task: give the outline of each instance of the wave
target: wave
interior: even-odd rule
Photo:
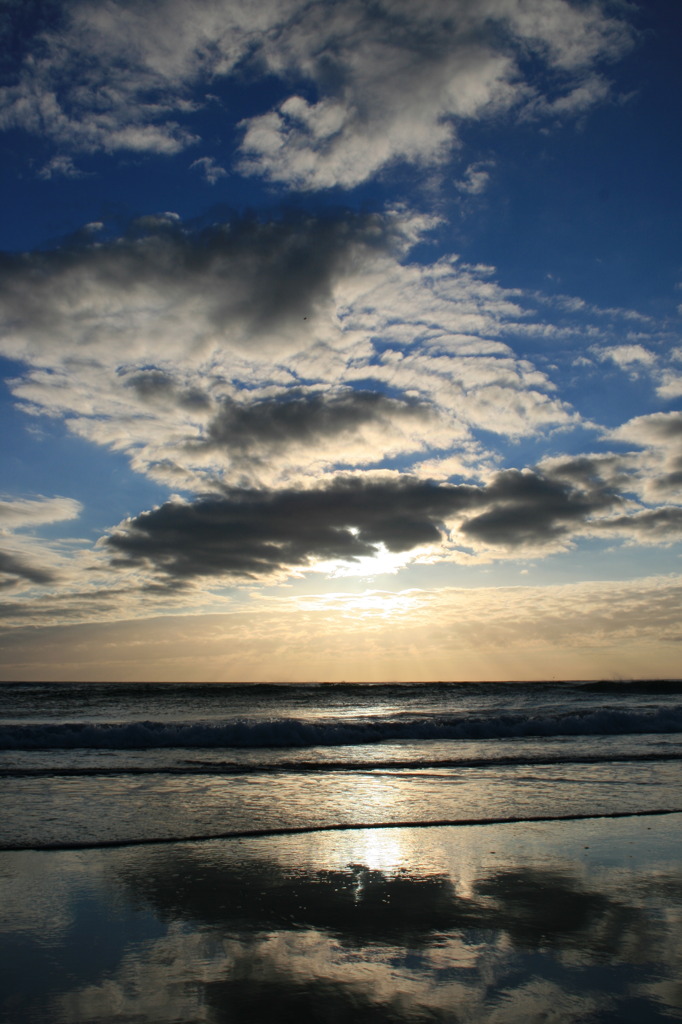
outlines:
[[[394,740],[475,740],[538,737],[682,733],[682,706],[652,710],[628,711],[610,708],[551,715],[507,714],[487,717],[449,716],[417,716],[393,718],[320,719],[316,720],[287,718],[257,721],[235,720],[218,723],[173,723],[156,721],[93,723],[53,723],[0,726],[0,750],[46,750],[69,749],[137,750],[163,748],[299,748],[372,744]]]
[[[444,772],[473,768],[495,769],[509,767],[549,767],[633,763],[682,761],[682,751],[655,752],[599,755],[577,752],[572,756],[511,756],[491,758],[467,757],[452,759],[375,760],[369,761],[306,761],[300,760],[247,763],[193,759],[170,765],[151,765],[127,764],[123,767],[95,765],[84,766],[0,767],[0,777],[80,777],[132,775],[140,776],[153,775],[257,775],[366,773],[380,775],[424,776],[428,771],[441,780]]]
[[[24,845],[20,842],[0,844],[0,850],[17,852],[38,850],[49,851],[67,851],[148,846],[163,846],[181,843],[212,842],[218,840],[243,839],[257,839],[330,832],[481,826],[535,823],[552,823],[664,816],[682,814],[682,808],[677,807],[599,812],[592,811],[561,814],[489,816],[453,818],[449,819],[426,819],[357,823],[341,822],[295,826],[281,826],[221,832],[205,832],[183,835],[87,840],[41,841]]]

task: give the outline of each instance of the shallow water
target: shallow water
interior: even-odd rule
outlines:
[[[108,850],[0,853],[3,921],[0,925],[0,968],[4,974],[0,1018],[7,1024],[141,1024],[313,1022],[450,1022],[459,1024],[622,1023],[643,1024],[682,1019],[682,873],[679,860],[680,814],[654,818],[511,825],[363,830]]]
[[[570,815],[608,815],[682,807],[679,761],[666,762],[523,766],[365,771],[232,775],[180,775],[158,774],[131,776],[127,774],[14,778],[4,801],[5,813],[0,821],[0,842],[5,848],[95,845],[153,840],[354,825],[548,818]]]
[[[0,914],[0,1021],[4,1024],[258,1024],[265,1022],[521,1024],[645,1023],[680,1019],[682,888],[679,847],[682,802],[682,694],[680,686],[479,685],[357,686],[75,686],[0,685]],[[471,826],[464,822],[493,820],[513,823]],[[589,820],[536,822],[573,816]]]
[[[561,684],[468,684],[268,686],[6,684],[0,687],[0,776],[4,776],[0,847],[68,847],[347,826],[619,814],[682,809],[682,686],[649,684],[638,687]]]

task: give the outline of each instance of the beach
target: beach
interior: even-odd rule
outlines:
[[[682,216],[680,160],[682,0],[0,0],[3,217],[0,244],[0,1024],[662,1024],[682,1020]]]
[[[681,1018],[682,877],[679,859],[680,815],[610,821],[368,830],[75,852],[3,852],[0,857],[3,892],[3,1021],[70,1024],[117,1021],[136,1022],[397,1021],[497,1022],[664,1021]]]
[[[312,1021],[423,1022],[649,1022],[682,1019],[682,901],[679,686],[478,686],[425,684],[418,687],[94,687],[83,697],[84,687],[1,687],[4,704],[0,728],[3,813],[0,823],[1,964],[1,1024]]]

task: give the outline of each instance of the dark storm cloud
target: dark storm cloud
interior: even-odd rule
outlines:
[[[485,511],[461,524],[461,531],[466,537],[495,546],[520,547],[526,545],[542,545],[565,536],[595,513],[612,507],[617,498],[612,491],[600,485],[588,486],[580,490],[570,486],[564,481],[535,473],[510,470],[499,473],[485,491],[484,499],[489,506]]]
[[[305,566],[315,559],[353,559],[373,555],[381,542],[392,552],[407,551],[419,545],[440,541],[440,527],[444,519],[476,497],[476,489],[439,487],[410,478],[386,481],[367,481],[351,477],[339,477],[328,487],[301,491],[289,490],[273,491],[233,490],[226,496],[205,497],[189,505],[170,502],[128,521],[106,540],[120,562],[136,563],[146,559],[173,576],[220,575],[254,576],[286,567]]]
[[[547,475],[556,480],[566,481],[590,491],[603,490],[606,480],[611,488],[617,484],[622,486],[629,480],[628,474],[625,470],[622,456],[610,454],[602,455],[585,455],[569,456],[549,461]]]
[[[582,491],[533,471],[501,471],[487,486],[439,485],[409,477],[385,479],[338,476],[325,487],[306,490],[233,490],[225,495],[208,496],[191,503],[170,502],[125,522],[105,540],[117,565],[148,563],[177,578],[207,575],[257,576],[285,568],[304,567],[317,560],[338,559],[349,561],[374,554],[381,543],[391,552],[403,552],[442,541],[447,522],[475,510],[483,510],[460,523],[460,536],[465,544],[475,543],[512,549],[546,545],[577,532],[593,515],[618,505],[620,498],[603,486]]]
[[[0,551],[0,589],[15,585],[21,578],[37,584],[51,583],[55,577],[50,572],[29,565],[22,560],[13,555]]]
[[[318,439],[356,431],[363,426],[379,422],[387,423],[400,416],[425,421],[433,415],[428,406],[416,402],[391,398],[376,392],[350,390],[337,394],[304,394],[299,391],[289,391],[286,395],[268,398],[250,405],[225,400],[219,412],[209,424],[205,444],[211,447],[229,447],[231,452],[245,453],[260,448],[268,450],[283,448],[292,444],[315,443]]]
[[[677,492],[682,486],[682,456],[670,459],[670,472],[664,473],[658,476],[653,483],[654,489],[661,492]]]
[[[211,335],[248,350],[268,336],[271,344],[303,345],[309,319],[333,304],[333,288],[345,275],[359,273],[378,254],[402,249],[407,241],[395,217],[340,210],[320,218],[294,212],[266,222],[250,216],[196,230],[185,229],[173,216],[146,218],[132,226],[128,235],[108,241],[73,242],[51,251],[0,255],[0,323],[5,325],[7,354],[26,359],[42,351],[100,347],[109,360],[113,351],[122,364],[134,354],[140,359],[147,343],[158,357],[160,341],[155,337],[145,343],[153,306],[155,324],[164,325],[166,358],[197,351]],[[155,387],[164,387],[160,377]],[[79,328],[74,331],[74,314]]]
[[[138,371],[126,377],[124,382],[126,387],[132,389],[143,402],[169,404],[190,410],[200,410],[208,407],[210,403],[208,396],[198,388],[181,388],[171,375],[159,370],[150,369]]]
[[[605,521],[602,525],[604,530],[623,531],[635,535],[641,540],[643,534],[652,539],[682,536],[682,508],[675,506],[668,506],[654,509],[650,509],[630,515],[623,515]]]

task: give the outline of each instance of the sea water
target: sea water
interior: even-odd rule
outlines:
[[[393,685],[243,686],[6,684],[0,687],[0,1023],[9,1024],[423,1024],[661,1024],[682,1019],[682,866],[680,862],[682,687],[672,684],[442,684]]]
[[[272,685],[205,684],[27,684],[0,684],[0,774],[3,778],[0,848],[61,848],[323,828],[592,816],[681,810],[680,769],[682,754],[682,684],[577,683],[487,684],[463,683]]]

